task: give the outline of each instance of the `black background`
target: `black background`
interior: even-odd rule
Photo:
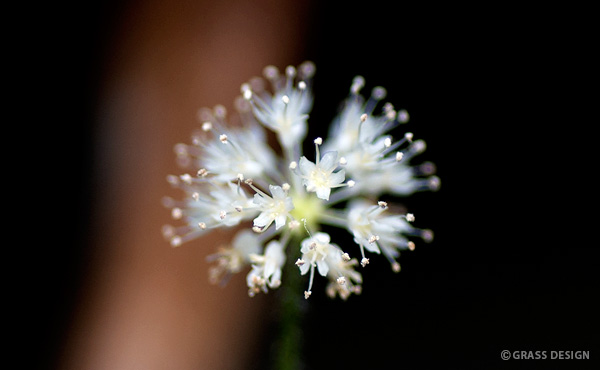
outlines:
[[[380,84],[388,89],[388,100],[411,113],[411,121],[405,128],[426,141],[429,149],[418,160],[435,162],[443,187],[436,193],[421,193],[401,201],[417,216],[416,226],[435,230],[435,241],[401,257],[402,273],[393,275],[384,259],[373,259],[365,273],[364,293],[345,302],[328,300],[324,295],[313,295],[306,313],[304,360],[307,368],[478,368],[585,368],[589,362],[500,361],[501,350],[589,350],[593,359],[600,356],[598,333],[598,251],[592,223],[597,218],[592,197],[581,193],[593,188],[594,166],[580,168],[576,165],[594,157],[578,152],[588,134],[582,124],[593,124],[597,117],[585,115],[585,86],[594,86],[587,71],[593,46],[586,37],[591,29],[584,9],[501,7],[474,8],[447,6],[416,10],[405,4],[371,2],[354,6],[328,3],[314,5],[305,53],[318,67],[315,89],[316,101],[310,122],[330,122],[356,74],[365,76],[368,89]],[[40,127],[25,136],[24,143],[32,142],[46,154],[38,157],[43,165],[28,166],[26,171],[54,184],[39,198],[39,182],[26,191],[36,202],[34,241],[21,270],[31,277],[19,285],[18,311],[26,312],[15,345],[33,354],[39,364],[50,367],[72,310],[93,211],[94,185],[89,180],[93,165],[93,105],[100,76],[103,46],[121,8],[112,2],[90,2],[83,8],[66,7],[29,20],[30,27],[16,55],[27,55],[26,89],[30,109],[19,112]]]

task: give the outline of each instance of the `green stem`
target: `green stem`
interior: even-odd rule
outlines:
[[[303,296],[302,279],[298,268],[294,263],[297,256],[292,253],[288,253],[287,264],[284,269],[284,275],[282,281],[282,286],[278,289],[279,307],[279,312],[278,329],[272,351],[272,368],[279,370],[297,370],[301,368],[303,334],[302,325],[302,319],[305,313],[307,306]],[[290,248],[287,250],[297,250],[297,248]],[[291,245],[295,245],[293,239]]]

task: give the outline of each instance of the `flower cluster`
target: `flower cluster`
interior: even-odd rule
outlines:
[[[309,61],[297,67],[288,66],[282,74],[275,66],[264,68],[264,78],[254,78],[241,86],[241,94],[235,101],[236,115],[228,115],[224,106],[199,110],[200,127],[193,136],[191,145],[177,144],[175,150],[179,163],[192,171],[181,175],[169,175],[167,181],[185,192],[184,200],[164,199],[164,205],[171,209],[172,218],[184,221],[182,226],[164,226],[163,233],[174,248],[217,228],[232,228],[237,231],[230,245],[221,248],[208,259],[217,264],[209,270],[211,282],[219,282],[247,268],[247,282],[250,296],[280,287],[286,258],[293,258],[300,274],[309,276],[308,287],[304,293],[305,299],[311,295],[315,272],[328,279],[326,294],[344,299],[361,291],[362,276],[357,270],[369,264],[368,254],[383,254],[389,261],[393,271],[400,271],[398,260],[401,250],[413,250],[416,244],[408,237],[418,237],[426,241],[432,240],[432,231],[413,228],[414,215],[394,212],[387,202],[380,200],[380,195],[405,196],[417,191],[438,189],[439,183],[431,163],[414,166],[409,165],[410,160],[425,149],[425,144],[408,133],[396,141],[390,131],[409,120],[406,110],[396,110],[391,103],[380,104],[387,94],[384,88],[377,86],[366,100],[360,93],[366,81],[361,77],[355,77],[341,111],[332,123],[328,140],[314,137],[314,155],[303,155],[303,144],[308,132],[308,117],[313,104],[312,81],[316,67]],[[331,235],[323,231],[324,225],[345,229],[351,234],[360,254],[360,258],[351,258],[352,251],[333,242]]]

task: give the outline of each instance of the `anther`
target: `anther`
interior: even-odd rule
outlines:
[[[364,87],[365,81],[365,79],[361,76],[356,76],[353,80],[351,87],[351,93],[356,95],[357,94],[359,93],[361,88]]]
[[[177,176],[173,175],[168,175],[166,178],[167,182],[171,185],[175,186],[179,184],[179,178]]]
[[[354,180],[350,180],[347,182],[347,186],[350,187],[354,187],[356,183]]]
[[[200,194],[198,192],[194,192],[193,194],[192,192],[192,198],[196,201],[198,201],[200,197]]]
[[[288,104],[290,102],[290,98],[286,95],[283,95],[285,96],[281,96],[283,97],[281,98],[284,104]]]
[[[322,139],[321,137],[317,137],[314,141],[314,144],[318,145],[322,145],[323,140]]]
[[[296,69],[295,67],[290,65],[291,66],[287,66],[285,71],[287,76],[292,78],[296,76]]]
[[[186,173],[186,174],[181,175],[180,178],[184,183],[188,184],[188,185],[192,183],[192,179],[191,175],[190,175]]]
[[[387,209],[388,205],[388,203],[384,201],[378,201],[379,208],[380,206],[383,209]]]
[[[367,258],[362,258],[361,263],[362,267],[365,267],[368,263],[369,265],[369,259]]]
[[[415,249],[415,243],[411,241],[410,240],[407,244],[409,250],[414,251]]]
[[[404,136],[406,140],[409,140],[407,141],[412,142],[413,137],[413,133],[409,132],[406,132]]]
[[[224,210],[222,210],[221,212],[220,210],[219,216],[221,220],[225,219],[225,218],[227,214],[228,213]]]
[[[197,176],[202,177],[206,177],[208,175],[208,171],[204,168],[202,168],[198,170],[197,175]]]
[[[277,67],[271,65],[264,67],[263,73],[266,78],[270,80],[275,79],[279,76],[279,72],[277,68]]]
[[[339,285],[344,285],[346,282],[346,280],[344,276],[342,276],[336,279],[336,280]]]
[[[377,235],[373,235],[369,238],[368,242],[371,244],[372,244],[379,240],[381,238]]]
[[[398,121],[401,123],[405,123],[409,121],[409,115],[407,111],[405,110],[399,110],[397,114]]]
[[[400,264],[398,262],[394,262],[393,264],[392,262],[392,268],[393,272],[397,272],[396,273],[400,272],[401,268]]]
[[[177,247],[181,245],[182,243],[182,238],[179,236],[175,236],[171,239],[170,243],[172,247]]]
[[[244,175],[242,173],[238,173],[237,176],[236,176],[239,181],[243,181],[244,179]]]
[[[414,222],[415,218],[414,214],[410,213],[408,213],[407,212],[406,217],[407,222]]]
[[[339,162],[340,165],[343,166],[347,165],[347,159],[344,157],[340,157]]]
[[[177,220],[182,218],[183,214],[182,210],[179,208],[173,208],[171,214],[172,218]]]
[[[342,259],[347,262],[350,261],[351,258],[350,257],[348,253],[343,253],[342,255]]]
[[[385,138],[384,142],[384,146],[387,148],[389,148],[392,144],[392,142],[390,138],[388,137],[389,138]]]
[[[365,122],[367,120],[368,116],[365,112],[364,115],[363,113],[360,117],[361,122]]]
[[[307,299],[311,296],[312,292],[310,291],[305,291],[304,294],[305,299]]]
[[[298,258],[296,262],[295,261],[295,265],[299,267],[305,264],[305,261],[299,258]]]
[[[291,187],[289,183],[286,183],[282,184],[282,190],[286,191],[286,192],[290,190]]]
[[[293,170],[297,168],[297,162],[294,161],[290,162],[289,167],[289,168]]]
[[[207,226],[206,223],[203,222],[199,222],[198,225],[200,228],[204,230],[204,228],[205,230]]]
[[[313,242],[310,243],[309,247],[312,251],[313,250],[317,247],[317,243],[313,241]]]
[[[228,143],[228,139],[226,134],[222,134],[219,136],[219,140],[224,144],[227,144]]]
[[[205,132],[207,132],[211,130],[213,126],[211,122],[207,121],[202,124],[202,130]]]
[[[241,212],[243,211],[243,207],[241,206],[236,206],[235,209],[237,212]]]
[[[422,237],[424,241],[428,243],[432,241],[434,237],[433,231],[429,229],[426,229],[422,231],[421,237]]]
[[[396,162],[397,162],[401,161],[403,157],[403,153],[401,152],[396,152],[396,158],[395,156]]]
[[[372,93],[372,97],[377,100],[381,100],[381,99],[385,98],[385,97],[387,93],[386,89],[380,86],[373,88]]]
[[[301,90],[305,90],[307,86],[305,82],[303,81],[299,81],[298,85],[298,89]]]

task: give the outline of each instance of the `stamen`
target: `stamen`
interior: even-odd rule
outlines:
[[[208,131],[212,130],[213,126],[211,122],[207,121],[202,124],[202,129],[204,132],[208,132]]]
[[[182,243],[182,238],[179,236],[175,236],[171,239],[170,243],[172,247],[177,247],[181,245]]]
[[[354,77],[350,90],[353,95],[358,95],[360,91],[364,86],[365,82],[365,79],[361,76],[358,76]]]
[[[363,257],[361,261],[362,268],[363,267],[365,267],[368,263],[369,265],[369,259],[364,257]]]
[[[180,178],[183,182],[189,185],[191,185],[192,181],[192,179],[191,175],[190,175],[186,173],[186,174],[181,175]]]
[[[380,237],[377,235],[373,235],[369,238],[368,242],[371,244],[375,243],[376,241],[380,240]]]
[[[178,209],[177,207],[172,209],[171,215],[173,219],[177,220],[181,219],[183,215],[183,211],[179,208]]]
[[[408,112],[405,110],[399,110],[397,114],[397,119],[399,123],[406,123],[408,122],[410,117],[409,116]]]

